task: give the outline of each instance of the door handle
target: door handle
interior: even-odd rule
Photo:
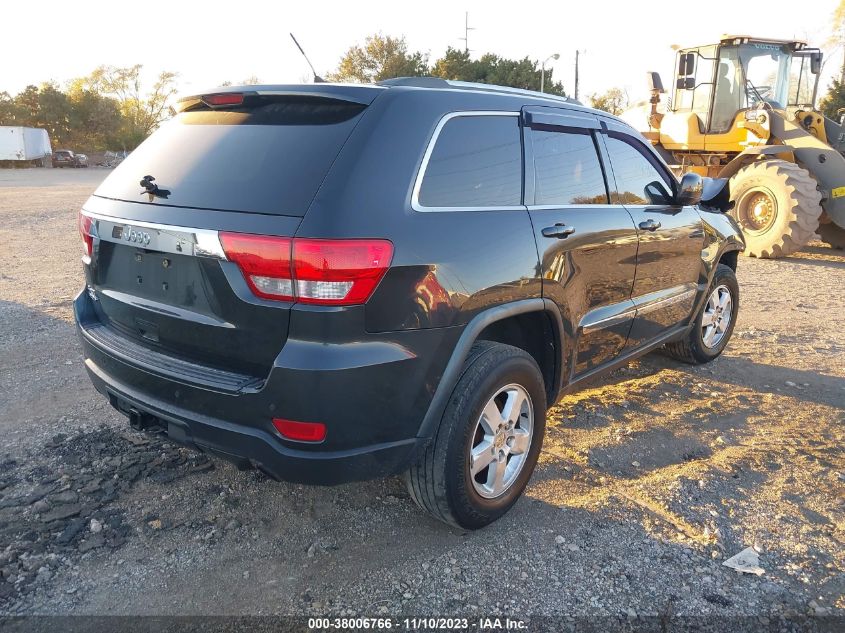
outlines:
[[[654,231],[661,227],[661,223],[653,219],[649,219],[638,224],[639,228],[643,230]]]
[[[558,223],[553,226],[543,228],[541,232],[544,237],[564,239],[575,232],[575,228],[571,226]]]

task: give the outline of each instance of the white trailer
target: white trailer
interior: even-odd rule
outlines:
[[[0,161],[11,161],[22,162],[31,161],[41,165],[49,164],[49,159],[52,153],[48,132],[44,129],[14,126],[0,126]]]

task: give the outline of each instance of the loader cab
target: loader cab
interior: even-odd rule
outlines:
[[[677,52],[676,74],[673,97],[670,110],[677,113],[695,113],[701,136],[721,135],[736,131],[739,113],[762,106],[782,110],[788,108],[812,107],[815,101],[821,65],[821,52],[817,49],[806,48],[803,42],[791,42],[772,40],[757,40],[740,36],[725,36],[719,44],[683,49]]]

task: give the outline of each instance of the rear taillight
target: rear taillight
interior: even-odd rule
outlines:
[[[371,295],[389,267],[393,252],[392,244],[384,240],[331,240],[293,239],[293,264],[296,296],[299,302],[317,304],[338,304],[349,305],[365,303]]]
[[[238,265],[247,283],[254,294],[263,298],[279,300],[294,300],[291,260],[291,239],[285,238],[234,233],[220,233],[220,240],[227,257]]]
[[[78,227],[83,244],[83,250],[86,256],[91,257],[93,252],[92,220],[92,218],[84,214],[80,211],[78,215]]]
[[[386,272],[392,259],[393,247],[389,241],[364,239],[330,240],[298,238],[294,239],[234,233],[220,233],[220,239],[227,257],[238,265],[253,293],[262,298],[281,300],[290,300],[319,305],[357,305],[367,301]]]

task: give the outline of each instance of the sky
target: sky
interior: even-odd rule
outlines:
[[[557,52],[561,58],[548,64],[569,93],[573,92],[575,50],[581,51],[581,98],[614,87],[624,88],[633,102],[647,98],[645,72],[657,69],[668,85],[674,61],[673,45],[687,46],[714,42],[723,33],[749,33],[760,36],[805,39],[812,45],[824,45],[830,33],[830,17],[840,0],[810,0],[806,10],[796,10],[793,0],[767,0],[762,10],[752,10],[750,4],[729,0],[685,3],[667,0],[610,0],[586,2],[534,0],[530,3],[464,0],[385,1],[375,0],[294,2],[246,0],[144,0],[141,4],[111,0],[40,0],[36,3],[7,3],[3,8],[3,51],[0,55],[0,89],[15,94],[28,85],[53,80],[62,84],[103,64],[125,66],[142,63],[149,83],[161,69],[179,72],[178,88],[181,93],[196,93],[228,81],[236,83],[255,75],[264,83],[298,83],[310,78],[310,70],[287,34],[293,32],[321,75],[333,70],[346,49],[374,33],[406,37],[410,49],[429,53],[432,62],[450,46],[463,48],[465,13],[469,12],[469,47],[474,57],[490,51],[504,57],[542,60]],[[829,53],[820,92],[826,90],[830,76],[842,67],[842,50]]]

